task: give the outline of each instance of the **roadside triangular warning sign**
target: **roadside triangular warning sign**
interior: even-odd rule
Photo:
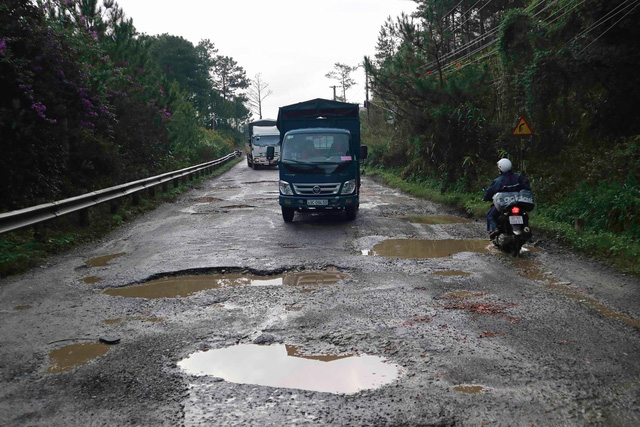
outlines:
[[[525,117],[521,116],[517,124],[512,133],[512,135],[523,136],[535,135],[534,134],[532,130],[526,121]]]

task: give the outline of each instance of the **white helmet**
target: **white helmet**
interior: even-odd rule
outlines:
[[[503,158],[497,162],[498,170],[499,168],[500,172],[505,173],[511,170],[512,168],[512,163],[509,159]]]

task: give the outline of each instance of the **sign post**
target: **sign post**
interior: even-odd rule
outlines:
[[[524,115],[520,117],[520,118],[512,132],[512,135],[517,136],[522,136],[520,137],[528,136],[532,137],[534,134],[526,119]],[[524,141],[525,140],[521,139],[520,154],[520,160],[521,164],[520,171],[524,173]]]

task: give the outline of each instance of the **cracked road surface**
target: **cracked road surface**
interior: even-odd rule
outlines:
[[[640,297],[638,280],[574,255],[551,242],[540,241],[516,259],[489,247],[482,221],[454,221],[451,209],[402,194],[364,176],[358,219],[348,222],[343,214],[296,215],[293,223],[284,224],[277,201],[278,170],[251,170],[244,161],[220,177],[203,181],[197,188],[126,225],[103,240],[56,257],[26,274],[0,280],[0,425],[205,425],[209,424],[468,425],[640,425]],[[349,361],[374,360],[394,369],[381,381],[359,387],[359,392],[323,392],[302,381],[293,386],[261,386],[258,380],[224,380],[225,373],[202,375],[185,370],[184,361],[197,354],[214,356],[223,349],[276,350],[276,346],[300,364],[295,380],[312,378],[314,362],[325,368]],[[235,369],[243,374],[270,368],[272,360],[237,357]],[[135,284],[130,297],[112,293]],[[164,294],[135,294],[162,286]],[[117,342],[111,345],[97,342],[100,337]],[[443,221],[424,220],[435,216],[449,218]],[[471,245],[460,249],[462,239]]]

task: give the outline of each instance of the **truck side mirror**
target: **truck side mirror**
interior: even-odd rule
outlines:
[[[368,146],[364,145],[360,147],[360,159],[363,160],[367,158],[368,156]]]
[[[275,154],[275,148],[274,146],[270,146],[268,147],[267,148],[267,158],[268,160],[272,160],[274,158]]]

